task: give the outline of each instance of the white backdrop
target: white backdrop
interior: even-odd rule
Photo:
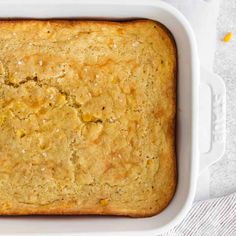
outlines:
[[[213,68],[214,56],[216,47],[217,35],[216,29],[217,23],[217,18],[219,10],[220,0],[213,0],[209,1],[205,0],[164,0],[171,4],[180,10],[186,17],[188,19],[194,30],[198,45],[198,49],[200,60],[201,65],[211,71]],[[211,181],[209,168],[199,176],[199,177],[196,195],[195,200],[202,200],[210,198],[212,196],[210,193],[210,183]],[[204,141],[200,139],[200,150],[204,150]],[[204,127],[200,126],[200,134],[202,130],[203,132]]]

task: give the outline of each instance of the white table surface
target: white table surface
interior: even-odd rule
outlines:
[[[236,192],[236,0],[221,0],[220,10],[218,19],[217,28],[217,42],[214,65],[214,72],[222,77],[226,85],[227,90],[226,103],[227,114],[226,123],[227,128],[226,141],[226,150],[225,154],[222,159],[210,167],[210,197],[219,197],[231,193]],[[234,34],[232,39],[228,44],[221,41],[227,31],[232,31]],[[207,34],[206,39],[207,41]]]

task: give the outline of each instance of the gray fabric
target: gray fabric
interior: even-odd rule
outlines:
[[[171,230],[163,234],[159,235],[160,236],[221,236],[236,236],[236,193],[221,198],[208,200],[195,203],[185,219],[182,222],[182,223],[175,227]]]

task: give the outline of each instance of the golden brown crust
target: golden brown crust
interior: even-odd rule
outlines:
[[[170,202],[174,194],[177,180],[175,154],[176,75],[177,65],[177,56],[175,42],[168,30],[161,24],[148,20],[140,20],[127,22],[48,20],[16,20],[12,21],[0,21],[0,132],[0,215],[77,215],[81,214],[110,215],[121,215],[135,217],[143,217],[155,215],[164,209]]]

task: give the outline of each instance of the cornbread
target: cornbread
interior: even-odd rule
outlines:
[[[86,214],[125,215],[135,217],[151,216],[158,213],[167,206],[174,194],[176,182],[175,138],[176,88],[176,51],[175,44],[168,30],[158,23],[148,20],[142,20],[125,22],[75,21],[56,21],[18,20],[20,21],[0,21],[0,198],[0,215],[53,214]]]

